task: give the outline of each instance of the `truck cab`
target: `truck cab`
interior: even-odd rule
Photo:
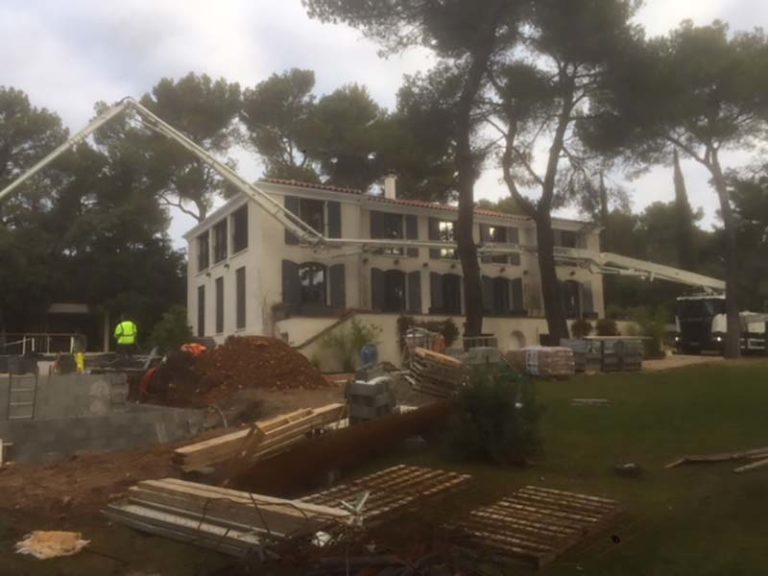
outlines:
[[[678,352],[686,354],[698,354],[705,351],[723,352],[727,330],[725,295],[708,295],[686,296],[677,299],[675,314],[676,331],[675,342]],[[766,353],[766,315],[748,312],[740,312],[742,333],[741,338],[741,348],[743,353]]]

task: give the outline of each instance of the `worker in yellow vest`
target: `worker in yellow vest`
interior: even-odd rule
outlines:
[[[125,355],[129,355],[134,352],[138,333],[138,329],[135,323],[124,316],[121,316],[121,320],[117,325],[114,332],[114,336],[116,340],[118,353]]]

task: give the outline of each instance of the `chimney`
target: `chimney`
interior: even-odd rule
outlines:
[[[388,173],[384,179],[384,197],[388,199],[396,199],[396,184],[397,178],[396,174],[392,173]]]

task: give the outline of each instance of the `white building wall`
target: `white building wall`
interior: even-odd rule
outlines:
[[[282,304],[282,259],[297,263],[316,262],[328,265],[345,263],[346,309],[362,310],[371,309],[371,269],[375,267],[383,270],[396,269],[406,272],[420,271],[422,314],[433,320],[442,316],[426,316],[430,306],[430,272],[462,274],[459,260],[431,260],[428,248],[420,248],[418,257],[364,254],[352,247],[315,249],[310,247],[286,244],[284,227],[254,203],[249,201],[249,248],[238,254],[232,254],[231,226],[228,257],[203,271],[197,272],[197,236],[206,230],[210,231],[209,242],[213,240],[212,228],[246,202],[241,198],[228,203],[188,234],[188,316],[190,324],[197,334],[197,287],[203,285],[206,290],[206,334],[222,341],[229,334],[263,334],[287,337],[292,344],[299,345],[321,330],[338,321],[338,313],[330,313],[324,318],[282,318],[273,308]],[[481,272],[489,277],[523,278],[524,302],[529,318],[504,318],[486,317],[483,332],[496,334],[502,350],[539,342],[540,335],[546,333],[536,253],[523,252],[520,265],[481,263]],[[282,204],[286,195],[341,202],[341,231],[344,238],[370,238],[370,210],[417,215],[419,240],[429,240],[429,216],[455,221],[456,214],[375,202],[364,196],[328,191],[296,188],[278,184],[259,184]],[[586,269],[558,266],[559,279],[591,283],[595,310],[600,316],[604,314],[602,278]],[[536,245],[535,227],[529,219],[522,217],[501,220],[478,215],[477,222],[518,228],[521,245]],[[235,272],[241,265],[246,267],[246,329],[236,330],[236,297]],[[223,276],[225,285],[224,332],[215,334],[215,279]],[[380,323],[386,334],[393,333],[398,314],[367,314]],[[599,238],[595,230],[586,237],[584,243],[588,249],[599,250]],[[555,227],[577,231],[582,229],[582,223],[555,221]],[[387,337],[382,357],[393,358],[391,338]],[[453,319],[461,331],[463,318],[459,315]],[[479,241],[479,230],[476,226],[475,235]]]

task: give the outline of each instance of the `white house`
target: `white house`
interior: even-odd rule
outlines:
[[[374,249],[313,247],[302,245],[258,205],[240,193],[184,235],[188,243],[188,319],[195,333],[222,341],[229,335],[271,335],[283,338],[306,353],[315,353],[316,336],[356,312],[360,319],[381,326],[380,358],[398,361],[396,322],[401,314],[424,319],[453,318],[461,328],[463,311],[461,267],[454,250],[419,247]],[[455,206],[397,198],[393,179],[386,183],[384,196],[375,196],[355,190],[292,181],[266,180],[257,186],[328,238],[452,240],[457,213]],[[512,349],[535,343],[546,332],[536,254],[525,252],[519,254],[485,255],[481,256],[485,317],[484,332],[495,334],[501,348]],[[559,265],[558,276],[563,283],[567,316],[571,318],[604,315],[602,276],[582,267]],[[475,235],[477,242],[536,246],[535,225],[528,217],[477,209]],[[578,221],[554,219],[556,245],[600,252],[599,235],[595,226]]]

